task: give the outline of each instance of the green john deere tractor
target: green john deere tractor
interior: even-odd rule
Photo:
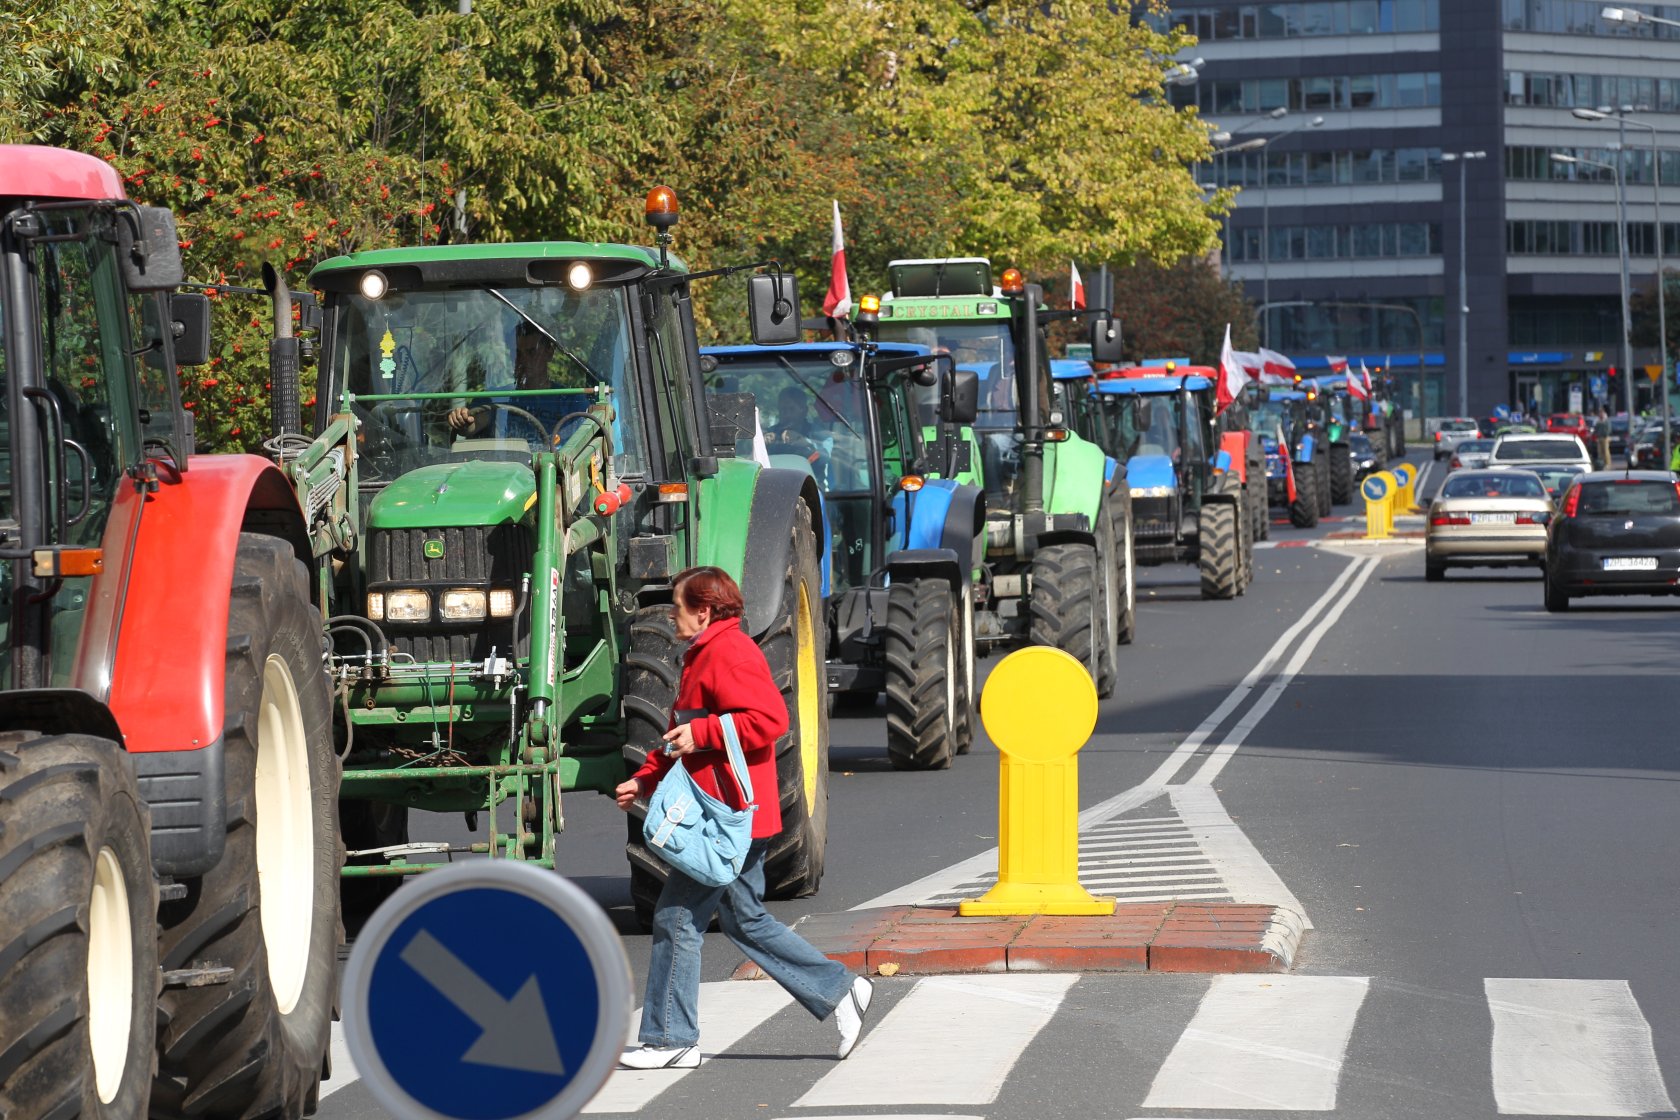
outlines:
[[[715,438],[707,425],[689,287],[697,279],[758,266],[694,274],[667,253],[675,198],[662,187],[648,197],[659,249],[569,242],[444,246],[365,252],[323,261],[309,279],[323,294],[315,439],[281,428],[271,445],[305,505],[314,554],[332,559],[320,569],[340,712],[347,908],[367,908],[403,876],[440,865],[464,846],[408,839],[409,810],[464,813],[472,830],[487,813],[489,830],[466,850],[555,867],[564,792],[612,792],[661,740],[674,696],[682,652],[669,611],[671,579],[687,565],[717,564],[741,582],[747,606],[742,626],[761,644],[789,708],[792,727],[777,745],[784,829],[767,856],[768,889],[776,898],[812,894],[822,877],[827,825],[828,753],[818,494],[809,474],[762,468]],[[768,344],[797,340],[799,318],[792,277],[775,269],[748,280],[754,340]],[[628,853],[637,912],[649,915],[666,871],[641,843],[642,803],[631,814]],[[276,384],[295,366],[295,340],[276,340]],[[276,291],[276,322],[290,322],[289,299]]]
[[[894,261],[889,264],[890,294],[881,298],[878,339],[924,345],[979,375],[980,399],[971,458],[986,504],[985,566],[976,589],[976,639],[983,648],[1025,643],[1057,646],[1088,666],[1101,696],[1111,695],[1118,675],[1118,647],[1124,622],[1131,614],[1131,538],[1129,493],[1123,482],[1115,484],[1102,450],[1074,433],[1051,414],[1051,380],[1043,324],[1075,313],[1044,309],[1041,288],[1023,283],[1017,270],[1006,270],[1001,289],[993,290],[991,264],[981,257]],[[1092,325],[1093,355],[1098,362],[1119,360],[1119,331],[1099,317]]]

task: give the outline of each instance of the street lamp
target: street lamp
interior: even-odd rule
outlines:
[[[1261,160],[1262,183],[1262,264],[1263,268],[1262,289],[1262,305],[1269,305],[1269,270],[1270,252],[1269,229],[1269,151],[1281,140],[1305,128],[1318,128],[1324,123],[1324,116],[1317,116],[1284,131],[1266,136],[1268,155]],[[1261,345],[1269,348],[1269,316],[1261,323]]]
[[[1466,184],[1469,161],[1487,158],[1485,150],[1442,153],[1443,162],[1461,162],[1459,200],[1458,204],[1460,264],[1458,282],[1459,310],[1459,353],[1458,390],[1459,416],[1468,416],[1468,347],[1467,343],[1468,321],[1467,260]]]
[[[1627,452],[1631,457],[1635,415],[1633,391],[1630,333],[1631,329],[1625,208],[1625,187],[1619,158],[1615,165],[1557,152],[1552,152],[1551,157],[1554,161],[1566,164],[1595,167],[1613,172],[1617,191],[1618,247],[1620,262],[1621,332],[1625,408],[1628,418]]]
[[[1671,375],[1667,342],[1666,289],[1666,274],[1664,260],[1664,232],[1661,207],[1662,179],[1656,125],[1629,118],[1632,106],[1624,105],[1614,110],[1609,107],[1598,109],[1578,108],[1572,111],[1575,118],[1591,122],[1603,122],[1614,112],[1620,128],[1630,125],[1648,130],[1651,135],[1654,213],[1656,233],[1656,259],[1659,335],[1662,435],[1662,464],[1665,469],[1671,461],[1673,451],[1669,427],[1670,421],[1669,379]]]

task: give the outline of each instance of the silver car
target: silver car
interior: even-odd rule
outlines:
[[[1454,469],[1478,469],[1486,467],[1495,441],[1492,437],[1461,440],[1453,452],[1448,464]]]
[[[1434,459],[1439,460],[1448,457],[1462,440],[1479,438],[1481,433],[1477,422],[1474,418],[1456,417],[1444,417],[1429,422],[1434,428]]]
[[[1563,433],[1513,434],[1498,436],[1490,453],[1487,464],[1490,469],[1526,469],[1542,465],[1579,465],[1584,470],[1591,470],[1591,459],[1582,441],[1575,435]]]
[[[1430,582],[1443,579],[1448,566],[1538,566],[1545,554],[1548,525],[1555,507],[1541,479],[1533,471],[1514,469],[1497,470],[1455,471],[1448,477],[1430,507],[1426,532],[1426,577]]]

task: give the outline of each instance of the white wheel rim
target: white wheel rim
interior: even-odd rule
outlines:
[[[291,1013],[299,1000],[307,971],[313,920],[314,852],[312,795],[307,744],[296,686],[285,660],[274,654],[265,663],[257,730],[256,800],[259,907],[271,982],[280,1013]]]
[[[131,1034],[133,1006],[133,931],[126,883],[114,850],[103,846],[96,856],[89,910],[87,973],[89,1003],[88,1026],[97,1093],[102,1104],[113,1102],[123,1081]]]

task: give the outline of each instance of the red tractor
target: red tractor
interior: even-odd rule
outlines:
[[[210,317],[205,296],[181,292],[181,258],[171,213],[131,203],[109,165],[86,155],[38,147],[0,146],[0,710],[0,1114],[11,1120],[63,1117],[299,1117],[313,1110],[328,1046],[339,941],[337,786],[325,644],[301,513],[291,488],[273,464],[253,456],[193,456],[191,416],[180,407],[176,368],[205,361]]]

